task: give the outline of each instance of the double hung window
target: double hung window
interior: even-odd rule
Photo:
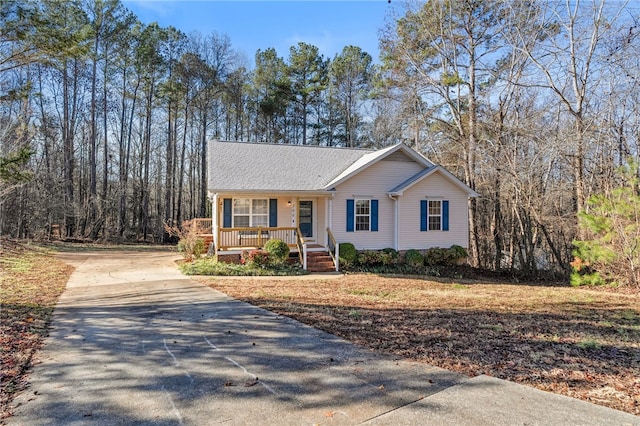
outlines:
[[[364,200],[355,200],[355,231],[370,231],[371,215],[370,200]]]
[[[428,200],[428,230],[442,230],[442,201],[438,200]]]
[[[363,198],[359,199],[346,199],[346,232],[363,231],[378,232],[378,223],[379,203],[377,199],[367,199]]]
[[[449,200],[429,199],[431,200],[420,200],[420,231],[449,231]]]
[[[269,223],[269,206],[268,199],[244,199],[238,198],[233,200],[233,227],[267,227]]]

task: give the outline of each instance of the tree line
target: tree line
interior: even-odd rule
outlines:
[[[640,47],[638,29],[639,8],[631,4],[598,0],[557,1],[420,1],[391,5],[388,24],[380,30],[380,62],[357,46],[347,46],[333,58],[325,58],[313,44],[298,43],[284,57],[273,48],[258,49],[251,67],[227,35],[184,33],[175,28],[142,23],[117,0],[83,0],[24,2],[11,0],[0,3],[0,233],[17,237],[48,238],[54,233],[66,238],[113,241],[166,241],[165,225],[211,214],[207,199],[207,141],[214,138],[256,142],[378,148],[403,141],[443,165],[483,196],[470,202],[470,252],[472,263],[483,268],[567,272],[572,258],[572,241],[582,237],[576,216],[588,207],[589,195],[618,187],[615,170],[638,155]]]

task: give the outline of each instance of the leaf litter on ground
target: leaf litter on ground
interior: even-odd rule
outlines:
[[[639,415],[640,411],[640,294],[632,292],[550,285],[466,280],[462,283],[451,280],[442,280],[355,274],[332,280],[263,280],[259,282],[202,277],[198,280],[233,297],[292,318],[374,350],[441,367],[471,376],[485,374]]]

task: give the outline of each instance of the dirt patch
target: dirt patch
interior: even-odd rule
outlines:
[[[576,288],[553,286],[451,280],[439,281],[423,279],[366,275],[348,275],[340,279],[324,280],[226,280],[222,278],[197,278],[202,282],[231,296],[295,319],[372,349],[427,363],[472,376],[485,374],[565,395],[635,414],[640,414],[640,295]]]

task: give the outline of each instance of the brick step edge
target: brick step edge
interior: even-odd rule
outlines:
[[[308,265],[325,264],[331,264],[333,265],[334,263],[332,259],[323,259],[313,260],[307,259],[307,263]]]

